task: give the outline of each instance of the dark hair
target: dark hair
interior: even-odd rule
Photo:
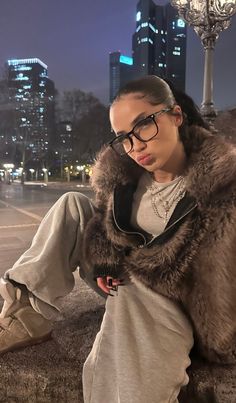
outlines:
[[[148,75],[128,83],[118,92],[113,102],[114,103],[118,101],[123,96],[133,93],[137,94],[137,98],[146,98],[153,105],[161,104],[161,103],[165,104],[169,107],[173,107],[176,104],[180,106],[183,114],[183,123],[179,129],[180,137],[184,144],[188,139],[188,127],[194,125],[202,127],[209,130],[209,125],[203,118],[198,107],[190,96],[183,91],[177,88],[169,81],[154,75]]]

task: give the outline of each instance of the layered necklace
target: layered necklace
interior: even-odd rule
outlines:
[[[148,189],[151,195],[151,202],[152,208],[154,212],[160,219],[164,220],[165,224],[167,223],[169,219],[172,212],[172,208],[176,206],[179,201],[184,197],[185,191],[185,182],[184,177],[180,176],[174,181],[166,186],[161,185],[152,178],[152,182]]]

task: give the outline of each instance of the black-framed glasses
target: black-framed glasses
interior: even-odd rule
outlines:
[[[133,148],[133,136],[139,140],[143,142],[147,142],[151,140],[158,134],[159,130],[156,120],[157,117],[172,110],[173,109],[169,107],[153,113],[145,118],[141,120],[137,123],[135,125],[131,131],[125,134],[121,134],[112,139],[108,144],[113,150],[121,156],[127,154],[131,152]]]

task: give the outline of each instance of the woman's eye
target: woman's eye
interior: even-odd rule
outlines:
[[[139,131],[146,128],[147,127],[151,124],[152,124],[152,120],[151,118],[147,118],[136,125],[136,129]]]
[[[128,139],[127,135],[119,135],[117,138],[116,142],[119,143],[125,143],[130,140]]]

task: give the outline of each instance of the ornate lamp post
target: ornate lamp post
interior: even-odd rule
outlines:
[[[201,111],[204,116],[211,124],[217,114],[213,100],[213,56],[216,40],[218,39],[220,32],[229,27],[230,23],[230,19],[236,11],[236,0],[171,0],[172,7],[176,7],[181,18],[194,28],[195,32],[199,35],[205,51],[204,81],[203,86],[203,99],[201,107]]]

